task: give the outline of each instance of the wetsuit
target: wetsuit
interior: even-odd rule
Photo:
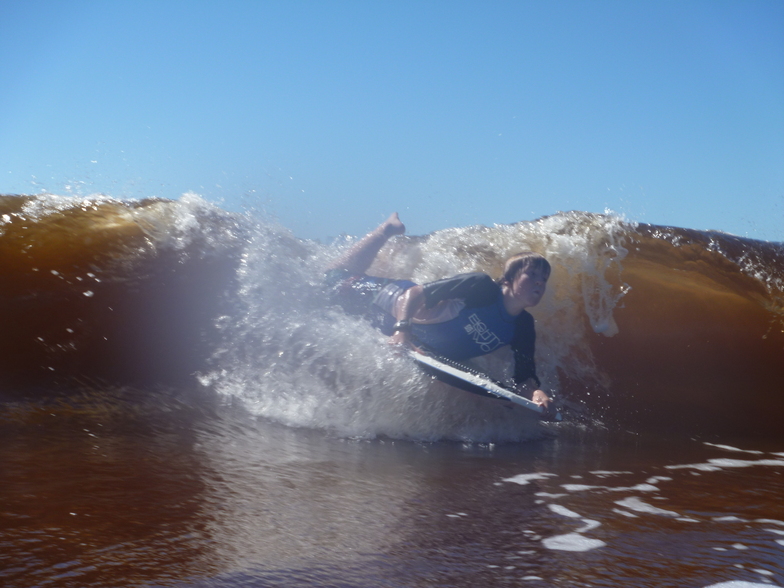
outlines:
[[[415,344],[451,359],[460,360],[487,354],[505,345],[511,345],[515,358],[514,381],[521,384],[531,378],[540,386],[534,364],[535,334],[533,317],[525,310],[516,316],[509,315],[504,306],[501,288],[485,273],[469,273],[425,284],[423,288],[426,309],[430,309],[436,322],[423,323],[416,319],[411,321],[411,338]],[[353,275],[341,269],[327,273],[327,282],[332,298],[348,312],[366,317],[377,328],[387,335],[392,335],[395,319],[393,309],[398,297],[416,283],[406,280],[394,280],[363,275]]]

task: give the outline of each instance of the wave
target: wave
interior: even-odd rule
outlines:
[[[89,382],[143,385],[204,385],[235,399],[260,416],[294,426],[327,429],[346,436],[428,439],[519,440],[540,434],[535,424],[497,404],[436,386],[386,345],[384,339],[363,322],[324,305],[319,284],[324,266],[355,240],[346,236],[329,245],[298,239],[282,226],[264,217],[227,212],[190,193],[177,200],[124,201],[98,196],[77,199],[49,195],[0,197],[0,295],[4,327],[0,336],[0,390],[30,395]],[[466,271],[484,271],[497,278],[508,255],[528,249],[543,253],[554,267],[546,296],[532,312],[537,322],[537,366],[544,386],[587,406],[605,423],[705,433],[734,432],[779,435],[784,402],[784,251],[781,244],[744,239],[727,234],[632,223],[613,215],[570,212],[510,225],[459,227],[416,237],[397,237],[383,249],[370,273],[424,282]],[[503,377],[508,351],[480,359],[481,366]]]
[[[216,209],[192,195],[175,202],[151,199],[137,202],[124,202],[102,197],[79,199],[43,195],[0,197],[0,299],[3,327],[0,337],[0,384],[6,389],[67,384],[77,378],[143,384],[186,380],[211,353],[216,334],[212,322],[231,286],[246,229],[241,220]]]

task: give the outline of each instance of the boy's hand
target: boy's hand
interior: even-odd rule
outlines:
[[[545,411],[549,411],[551,407],[552,402],[548,395],[541,390],[538,389],[533,391],[532,397],[532,401],[537,404],[543,407]]]
[[[392,345],[399,345],[409,347],[411,346],[409,335],[407,331],[397,331],[390,337],[389,342]]]
[[[413,344],[407,331],[397,331],[391,336],[389,340],[389,344],[393,345],[397,345],[407,349],[411,349],[416,352],[423,354],[427,354],[424,350],[417,346]]]

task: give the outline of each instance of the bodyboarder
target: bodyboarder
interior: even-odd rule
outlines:
[[[408,280],[397,280],[370,276],[365,273],[388,238],[405,233],[405,227],[394,212],[385,222],[368,234],[327,269],[326,282],[331,297],[349,313],[364,316],[383,333],[391,337],[390,342],[419,350],[424,349],[454,360],[462,360],[487,354],[505,345],[511,345],[514,357],[514,373],[515,390],[546,409],[550,409],[551,399],[541,389],[534,362],[535,334],[533,317],[524,309],[537,305],[544,294],[551,269],[549,262],[541,255],[531,252],[517,254],[506,261],[503,276],[496,283],[489,275],[479,272],[464,274],[420,285]]]

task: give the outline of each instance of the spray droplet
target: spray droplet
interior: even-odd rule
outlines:
[[[88,291],[83,292],[83,295],[87,297],[91,297],[95,294],[93,292],[88,290]]]

